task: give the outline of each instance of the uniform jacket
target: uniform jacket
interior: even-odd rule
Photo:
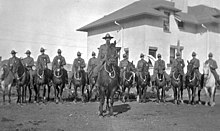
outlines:
[[[127,60],[129,59],[125,59],[121,60],[119,65],[120,69],[122,69],[126,67],[127,67],[129,61]]]
[[[199,59],[195,58],[191,59],[190,62],[191,64],[192,62],[193,68],[198,69],[199,69],[200,65],[200,63]]]
[[[138,61],[137,67],[137,71],[140,72],[141,72],[144,64],[145,62],[147,67],[148,66],[149,67],[148,63],[146,63],[148,62],[142,59]]]
[[[91,71],[97,64],[97,58],[90,58],[88,63],[87,72],[91,72]]]
[[[216,70],[218,67],[216,61],[212,59],[209,59],[205,61],[205,64],[208,64],[209,62],[209,65],[212,70]]]
[[[75,72],[76,72],[76,71],[78,68],[79,66],[81,70],[82,69],[86,67],[86,65],[84,59],[80,58],[77,58],[75,59],[74,60],[72,68],[72,71]]]
[[[62,66],[66,65],[66,62],[64,57],[60,55],[56,56],[55,56],[52,63],[52,68],[53,70],[59,67],[59,66],[64,67]]]
[[[154,71],[165,70],[165,64],[164,60],[157,60],[155,63],[154,67]]]
[[[103,62],[106,60],[106,57],[108,45],[106,44],[104,44],[100,46],[98,56],[98,61],[102,63]],[[109,44],[110,44],[110,43],[109,42]]]
[[[16,57],[11,57],[8,61],[8,66],[10,67],[14,66],[12,65],[17,62],[19,58],[15,56]]]
[[[28,58],[28,56],[26,57],[22,60],[23,65],[27,67],[28,67],[32,68],[30,67],[34,66],[34,59],[33,58],[29,56]]]
[[[38,56],[37,63],[37,68],[42,68],[40,67],[44,66],[44,64],[48,65],[46,64],[50,63],[50,59],[48,55],[46,54],[42,54]]]

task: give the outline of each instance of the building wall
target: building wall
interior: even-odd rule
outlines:
[[[112,41],[116,40],[119,47],[129,48],[129,59],[137,65],[137,61],[139,60],[140,53],[148,54],[149,46],[158,48],[157,53],[161,54],[163,59],[165,60],[166,64],[170,62],[170,45],[177,45],[177,41],[180,40],[180,45],[184,47],[182,53],[182,57],[185,61],[187,67],[187,60],[191,60],[192,56],[191,55],[194,50],[197,54],[197,58],[200,59],[200,69],[201,73],[203,64],[207,58],[207,54],[212,51],[214,55],[214,59],[216,59],[219,67],[220,67],[220,52],[219,53],[220,47],[220,40],[219,25],[215,25],[211,24],[206,26],[211,30],[207,32],[202,26],[193,25],[195,24],[185,23],[184,25],[184,29],[180,30],[179,29],[173,14],[171,14],[170,19],[170,32],[164,32],[162,27],[163,23],[159,18],[153,17],[148,17],[132,20],[126,23],[120,23],[124,28],[117,32],[117,25],[113,25],[106,28],[104,27],[94,31],[94,35],[89,34],[88,39],[87,57],[90,58],[91,56],[91,52],[94,51],[98,53],[97,49],[100,45],[106,43],[102,38],[108,31],[111,35],[115,37]],[[204,32],[202,33],[196,33],[198,32]],[[167,70],[169,71],[169,67]],[[213,30],[214,32],[210,31]],[[186,66],[185,71],[186,73]]]

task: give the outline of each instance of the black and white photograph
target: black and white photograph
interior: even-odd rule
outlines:
[[[220,6],[220,0],[0,0],[0,127],[0,131],[216,131],[220,130]]]

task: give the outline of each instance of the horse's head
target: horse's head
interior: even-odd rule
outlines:
[[[208,64],[204,64],[203,69],[204,78],[208,78],[209,77],[211,72],[210,68],[209,63]]]
[[[62,68],[56,68],[53,73],[54,76],[58,78],[62,77],[63,73],[64,72],[60,69]]]
[[[187,61],[188,65],[187,63],[187,75],[190,75],[194,73],[193,63],[189,62],[190,61]]]
[[[12,66],[12,72],[17,74],[18,76],[19,77],[20,77],[24,74],[25,70],[25,68],[22,63],[21,61],[22,60],[18,58],[17,60],[16,58]]]
[[[3,65],[0,69],[0,80],[3,80],[8,73],[9,71],[9,69],[7,65]]]
[[[133,60],[132,62],[128,62],[128,63],[125,70],[127,72],[134,71],[135,69],[135,65],[133,64]]]

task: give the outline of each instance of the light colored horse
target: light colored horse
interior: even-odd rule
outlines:
[[[210,106],[212,106],[212,108],[215,104],[215,94],[216,90],[215,79],[213,73],[211,72],[209,64],[204,64],[203,72],[204,76],[204,89],[206,93],[206,101],[205,105],[207,106],[209,101]]]

